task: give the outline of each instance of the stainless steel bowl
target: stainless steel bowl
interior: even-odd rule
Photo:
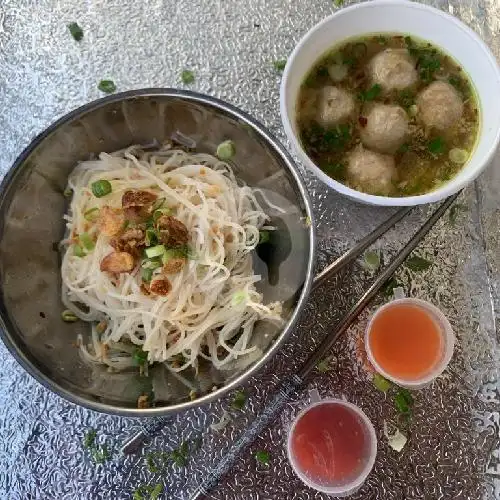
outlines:
[[[70,401],[101,412],[132,416],[157,416],[185,410],[217,399],[255,374],[276,352],[289,335],[306,300],[311,283],[314,254],[313,225],[305,223],[312,218],[311,206],[302,180],[290,157],[276,139],[260,124],[245,113],[217,99],[191,92],[166,89],[146,89],[121,93],[92,102],[64,116],[33,140],[15,162],[0,186],[0,312],[3,341],[22,366],[44,386]],[[144,379],[135,374],[113,374],[99,368],[92,369],[82,361],[75,343],[78,332],[89,338],[89,325],[83,322],[68,324],[61,320],[62,304],[60,298],[60,256],[53,246],[62,238],[64,230],[63,216],[68,202],[63,196],[68,174],[77,162],[104,151],[115,151],[133,144],[149,144],[174,136],[195,141],[196,150],[213,153],[220,142],[230,138],[237,144],[234,166],[236,175],[250,185],[264,189],[272,199],[287,207],[287,214],[282,217],[275,213],[283,237],[262,271],[264,278],[259,285],[265,300],[283,300],[285,325],[277,331],[271,331],[263,325],[256,328],[254,334],[264,352],[263,357],[240,372],[232,373],[213,390],[212,382],[219,374],[210,374],[210,386],[194,401],[190,400],[185,389],[169,378],[158,375],[154,380],[158,402],[156,408],[136,409],[137,397],[143,390]]]

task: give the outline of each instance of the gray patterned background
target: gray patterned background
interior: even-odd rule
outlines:
[[[180,71],[193,69],[197,78],[190,88],[220,97],[248,111],[284,140],[278,109],[280,74],[273,68],[273,60],[285,58],[305,31],[336,9],[331,0],[154,0],[142,1],[72,0],[0,0],[0,172],[4,173],[33,136],[62,114],[101,95],[95,86],[101,78],[113,78],[119,90],[144,87],[181,86]],[[500,332],[496,322],[500,304],[500,196],[500,171],[496,163],[461,196],[455,222],[446,214],[416,251],[434,263],[424,272],[413,272],[404,266],[397,275],[407,294],[435,302],[449,317],[459,340],[450,369],[429,388],[417,393],[407,446],[399,455],[388,447],[381,431],[384,419],[395,420],[393,402],[373,387],[356,345],[371,311],[387,298],[380,296],[335,348],[328,373],[317,373],[310,383],[324,395],[344,396],[362,407],[374,422],[380,442],[375,470],[354,499],[500,499]],[[231,398],[178,416],[137,456],[121,457],[117,451],[122,441],[137,429],[137,421],[97,414],[68,403],[48,392],[21,370],[2,345],[0,349],[0,498],[5,499],[128,499],[139,485],[164,483],[164,498],[184,499],[260,409],[284,374],[291,372],[356,299],[373,277],[357,263],[313,296],[291,341],[246,388],[250,400],[243,411],[230,410]],[[280,418],[237,463],[232,472],[210,497],[214,499],[318,499],[327,497],[304,487],[288,466],[284,450],[287,425],[305,402],[305,397],[288,405]],[[305,175],[318,220],[319,270],[390,214],[387,210],[358,206],[336,195],[311,176]],[[500,2],[496,0],[438,0],[429,2],[460,17],[488,42],[496,55],[500,55]],[[201,435],[202,447],[190,455],[187,467],[169,466],[161,473],[149,473],[143,457],[153,450],[168,450]],[[420,209],[377,244],[386,262],[424,218],[429,208]],[[82,437],[89,427],[97,428],[100,442],[106,442],[115,453],[105,464],[96,464],[82,445]],[[234,415],[231,424],[218,434],[208,426],[219,419],[226,408]],[[75,20],[84,28],[84,40],[77,44],[69,35],[66,25]],[[259,464],[253,456],[258,449],[270,452],[270,465]]]

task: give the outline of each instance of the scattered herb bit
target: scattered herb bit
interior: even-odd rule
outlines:
[[[415,96],[413,92],[409,90],[406,89],[399,92],[398,97],[398,102],[404,109],[409,110],[410,107],[415,104]]]
[[[133,500],[157,500],[161,494],[163,490],[163,486],[160,482],[155,485],[142,485],[135,490],[133,494]]]
[[[154,473],[160,472],[161,469],[163,465],[164,465],[162,460],[161,460],[163,457],[161,452],[150,452],[146,454],[145,459],[146,465],[149,471],[149,472]]]
[[[269,231],[265,230],[261,230],[259,233],[259,244],[265,243],[270,241],[270,235]]]
[[[234,142],[230,140],[226,140],[218,145],[216,152],[218,158],[224,161],[229,160],[236,155],[236,150]]]
[[[410,53],[417,56],[417,68],[419,72],[420,78],[425,82],[430,82],[434,79],[434,75],[437,70],[441,68],[441,61],[436,49],[423,49],[413,48],[415,49],[410,49]]]
[[[74,245],[73,246],[73,254],[78,257],[84,257],[85,255],[85,253],[80,245],[76,244]]]
[[[317,362],[316,369],[321,373],[325,373],[329,372],[332,368],[331,361],[332,363],[333,357],[334,356],[329,356]]]
[[[140,366],[145,364],[146,362],[147,364],[148,357],[148,353],[144,351],[140,347],[136,347],[133,353],[133,360],[135,364]]]
[[[450,224],[454,225],[460,212],[465,212],[469,209],[468,208],[465,204],[455,203],[450,209],[449,214],[449,218]]]
[[[325,153],[339,151],[345,148],[351,139],[351,130],[349,126],[350,125],[342,124],[332,128],[326,129],[314,122],[307,130],[303,132],[304,138],[304,142],[310,144],[312,150],[315,150],[319,153]]]
[[[78,321],[79,318],[71,311],[69,310],[65,310],[61,313],[61,317],[63,321],[70,323]]]
[[[184,69],[181,74],[181,79],[183,83],[187,85],[193,83],[195,80],[195,76],[193,71]]]
[[[180,446],[176,449],[172,450],[170,454],[170,458],[171,458],[175,465],[181,467],[186,465],[189,451],[189,446],[188,442],[183,441]]]
[[[73,190],[71,188],[67,187],[63,192],[63,196],[67,198],[71,198],[73,195]]]
[[[153,273],[153,269],[149,268],[143,268],[141,271],[141,278],[143,282],[149,283],[152,279]]]
[[[395,277],[391,277],[385,284],[382,288],[382,293],[387,297],[392,297],[395,288],[401,287],[401,284],[397,281]]]
[[[93,208],[88,210],[84,213],[84,217],[87,221],[91,222],[95,222],[98,219],[99,215],[99,208],[95,207]]]
[[[424,258],[417,255],[413,255],[408,258],[405,263],[406,267],[413,271],[417,272],[427,270],[432,264],[432,262]]]
[[[92,251],[95,247],[95,243],[89,233],[84,232],[80,234],[79,239],[80,242],[83,247],[88,251]]]
[[[72,22],[67,26],[71,35],[74,39],[74,40],[78,42],[82,40],[84,35],[82,28],[76,22]]]
[[[371,271],[375,271],[380,267],[381,261],[380,255],[378,251],[375,251],[371,250],[366,252],[365,252],[362,265],[365,269]]]
[[[155,230],[150,228],[147,228],[145,232],[145,245],[148,247],[156,245],[158,242],[158,238]]]
[[[239,410],[243,409],[246,403],[247,399],[247,397],[244,390],[239,390],[235,392],[232,403],[232,407]]]
[[[92,183],[91,186],[92,193],[93,193],[95,197],[100,198],[109,194],[112,192],[112,188],[111,183],[107,180],[99,180]]]
[[[363,101],[364,102],[372,101],[378,97],[382,90],[382,88],[379,84],[375,84],[367,90],[362,92],[358,95],[359,100]]]
[[[94,447],[96,438],[97,436],[97,431],[92,428],[87,430],[84,437],[83,445],[86,449]]]
[[[109,94],[110,94],[116,91],[116,87],[115,83],[111,80],[101,80],[98,85],[98,89],[103,92]]]
[[[376,388],[381,391],[385,393],[386,392],[391,388],[392,384],[386,379],[382,376],[380,374],[376,373],[373,377],[373,383]]]
[[[112,457],[110,452],[105,444],[104,444],[99,447],[95,447],[91,452],[93,458],[95,462],[99,464],[103,463]]]
[[[162,244],[147,248],[144,251],[147,258],[151,259],[156,257],[160,257],[164,254],[165,254],[166,250],[165,246]]]
[[[278,71],[282,71],[285,69],[287,61],[286,59],[280,59],[282,60],[278,60],[274,61],[273,65],[276,70]]]
[[[438,155],[443,153],[445,148],[445,144],[444,140],[440,137],[438,137],[433,139],[428,143],[427,147],[428,151],[435,155]]]
[[[346,166],[344,163],[338,162],[336,163],[329,163],[325,165],[322,169],[330,176],[335,178],[336,179],[341,180],[345,180],[346,176]]]
[[[97,442],[97,431],[94,429],[88,429],[84,436],[83,443],[84,448],[88,450],[93,458],[94,462],[100,464],[111,458],[111,454],[106,444],[100,445]]]
[[[411,394],[408,390],[404,388],[400,388],[394,397],[394,402],[395,406],[399,413],[406,414],[410,413],[414,402],[413,398]]]
[[[238,291],[233,294],[231,302],[232,306],[237,306],[245,302],[248,298],[248,293],[245,291],[242,290]]]
[[[306,216],[305,221],[305,226],[307,227],[311,227],[312,223],[312,220],[310,216]]]
[[[333,0],[334,5],[339,8],[343,6],[344,2],[344,0]]]
[[[255,457],[257,461],[263,464],[268,465],[269,463],[270,456],[268,452],[264,451],[258,451],[255,453]]]

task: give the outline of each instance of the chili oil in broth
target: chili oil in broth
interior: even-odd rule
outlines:
[[[344,42],[320,58],[310,72],[302,85],[298,101],[298,123],[302,145],[313,162],[332,178],[354,189],[371,194],[398,197],[418,195],[434,190],[457,174],[473,152],[479,131],[479,114],[478,103],[469,78],[455,60],[434,45],[411,36],[383,33],[366,36]],[[393,162],[394,168],[389,187],[382,190],[376,183],[359,182],[349,174],[348,163],[349,153],[361,147],[366,151],[374,148],[362,144],[362,129],[367,126],[367,116],[371,107],[378,103],[400,106],[405,112],[408,120],[408,129],[404,139],[393,152],[373,150]],[[452,126],[441,130],[423,124],[417,104],[419,94],[431,84],[438,81],[451,85],[463,104],[463,110],[459,119]],[[378,54],[389,49],[404,50],[416,70],[417,80],[406,88],[389,90],[374,82],[369,70],[372,59]],[[348,91],[354,99],[355,109],[348,118],[332,126],[325,125],[318,120],[319,106],[318,97],[322,89],[331,86]]]

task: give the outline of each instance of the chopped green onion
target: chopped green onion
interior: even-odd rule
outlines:
[[[451,161],[456,164],[461,164],[459,165],[466,163],[469,157],[469,154],[467,150],[458,148],[453,148],[449,151],[448,156]]]
[[[152,246],[157,244],[158,240],[156,232],[154,229],[148,228],[150,229],[146,229],[145,236],[145,245],[148,247]]]
[[[99,447],[96,447],[91,451],[94,461],[99,464],[104,462],[110,458],[111,454],[105,444],[104,444]]]
[[[149,259],[162,256],[166,251],[166,249],[164,245],[155,245],[157,246],[146,248],[145,251],[146,257],[150,258]]]
[[[71,198],[73,194],[73,190],[71,188],[67,187],[63,192],[64,197],[69,198]]]
[[[417,255],[413,255],[408,258],[405,263],[406,267],[415,272],[423,271],[429,268],[432,264],[432,262],[424,258]]]
[[[247,398],[245,393],[243,390],[239,390],[235,392],[232,403],[233,408],[240,410],[245,406]]]
[[[72,311],[68,310],[64,310],[61,314],[61,317],[63,321],[71,323],[73,322],[77,322],[79,319]]]
[[[194,82],[195,80],[195,76],[193,71],[189,70],[183,70],[181,74],[181,79],[184,84],[190,84]]]
[[[427,147],[428,151],[435,155],[438,155],[443,153],[445,148],[445,144],[444,140],[440,137],[437,137],[429,142]]]
[[[74,40],[78,42],[82,40],[84,35],[82,28],[76,22],[72,22],[67,26],[71,35],[74,39]]]
[[[273,65],[276,70],[278,71],[282,71],[285,69],[287,61],[286,59],[280,59],[282,60],[278,60],[274,61]]]
[[[98,85],[98,89],[103,92],[108,94],[112,93],[116,91],[116,87],[115,83],[111,80],[101,80]]]
[[[270,241],[270,235],[269,231],[265,230],[261,230],[259,233],[259,244],[265,243]]]
[[[155,210],[153,214],[153,221],[156,222],[161,216],[166,215],[170,215],[172,212],[172,210],[168,208],[159,208]]]
[[[264,451],[259,451],[255,453],[255,457],[257,461],[266,465],[268,465],[270,456],[268,452]]]
[[[170,453],[170,457],[176,465],[181,466],[186,465],[189,451],[189,445],[187,441],[183,441],[179,447],[175,449]]]
[[[87,221],[91,222],[95,222],[98,219],[99,215],[99,208],[95,207],[93,208],[88,210],[84,213],[84,217]]]
[[[74,244],[73,247],[73,254],[78,257],[84,257],[85,255],[85,253],[80,245],[76,244]]]
[[[107,180],[100,180],[92,183],[91,186],[92,193],[93,193],[95,197],[100,198],[107,195],[112,192],[112,188],[111,183]]]
[[[95,247],[95,243],[92,238],[89,234],[85,232],[86,233],[81,233],[79,237],[79,240],[85,249],[90,251],[94,249]]]
[[[135,347],[132,357],[135,364],[140,366],[145,364],[147,361],[148,357],[148,353],[144,351],[139,347]]]
[[[146,282],[150,282],[152,279],[153,273],[153,269],[149,268],[143,268],[141,272],[141,275],[142,281]]]
[[[158,268],[162,266],[162,262],[156,259],[146,259],[142,261],[141,266],[141,267],[145,269],[149,269],[153,270]]]
[[[411,413],[410,412],[414,402],[413,398],[411,394],[408,390],[404,388],[400,388],[396,394],[394,398],[394,403],[396,408],[400,413],[405,414]]]
[[[373,383],[376,388],[382,392],[387,392],[390,388],[392,385],[389,381],[379,374],[377,372],[373,377]]]
[[[166,250],[165,251],[162,256],[162,262],[164,266],[169,260],[176,258],[185,258],[186,256],[187,251],[183,248],[170,248]]]
[[[379,84],[375,84],[366,91],[360,93],[359,97],[361,101],[372,101],[378,97],[382,90],[382,88]]]
[[[336,7],[340,7],[343,6],[344,2],[344,0],[333,0],[333,2]]]
[[[90,448],[94,446],[95,444],[95,440],[97,435],[97,431],[95,429],[91,428],[90,430],[89,428],[85,434],[83,444],[84,448]]]
[[[133,500],[157,500],[161,494],[163,490],[163,486],[161,483],[157,483],[155,486],[149,485],[141,485],[134,491],[133,496]]]
[[[217,157],[222,160],[225,161],[230,159],[236,154],[236,150],[234,142],[230,140],[226,140],[218,145],[216,152]]]
[[[334,361],[334,356],[328,356],[318,362],[316,366],[316,369],[321,373],[326,373],[330,371],[333,368],[331,363],[333,359]]]
[[[238,291],[233,294],[231,302],[232,306],[236,306],[241,304],[247,300],[248,298],[248,293],[244,291]]]
[[[375,271],[379,268],[381,263],[381,259],[378,251],[368,251],[364,253],[363,267],[366,269],[370,271]]]

